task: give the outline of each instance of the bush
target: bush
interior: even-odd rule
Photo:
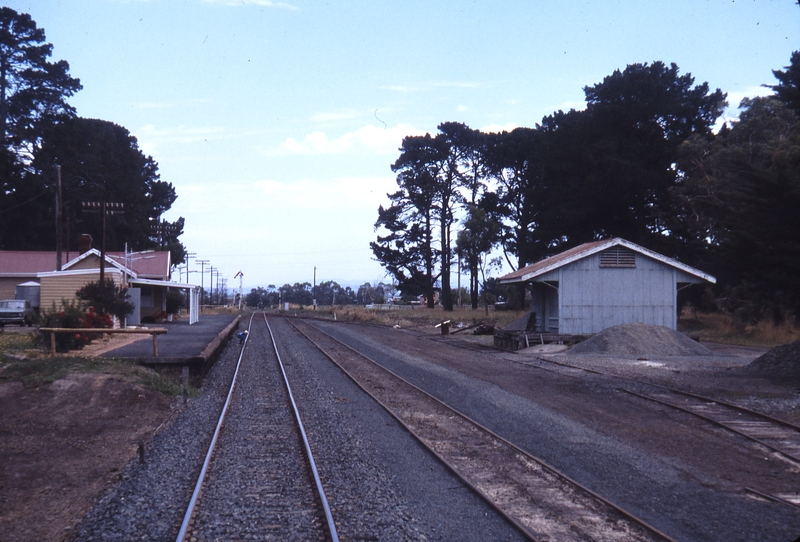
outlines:
[[[131,313],[134,309],[134,305],[128,301],[127,289],[114,285],[113,281],[106,279],[104,285],[99,282],[88,283],[76,292],[76,296],[80,299],[85,302],[85,306],[94,307],[97,312],[101,314],[109,314],[115,316],[119,321],[123,321],[126,315]]]
[[[92,306],[85,310],[77,300],[62,300],[62,310],[57,309],[54,302],[50,311],[43,311],[41,317],[41,328],[75,328],[77,333],[56,333],[56,351],[63,352],[79,349],[98,337],[98,333],[88,333],[76,330],[112,328],[113,324],[111,315],[98,313]],[[48,344],[48,332],[43,332],[42,337],[44,344]]]
[[[177,314],[180,309],[185,306],[185,296],[180,290],[174,289],[168,289],[166,295],[166,312],[169,314]]]

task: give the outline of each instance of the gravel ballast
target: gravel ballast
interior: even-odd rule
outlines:
[[[800,512],[790,506],[765,501],[748,494],[744,487],[772,487],[771,491],[794,492],[799,481],[797,469],[726,432],[700,424],[694,419],[618,392],[619,380],[587,373],[569,376],[506,360],[515,354],[475,352],[440,342],[436,337],[380,328],[324,323],[321,327],[508,439],[679,540],[788,540],[800,535]],[[664,371],[660,363],[672,357],[652,358],[653,365],[628,365],[642,374]],[[593,364],[614,362],[611,357],[587,356]],[[730,374],[728,384],[741,377]],[[688,365],[691,357],[681,358]]]
[[[352,540],[523,540],[516,530],[426,451],[390,416],[318,351],[311,349],[282,319],[272,323],[278,337],[278,344],[296,398],[341,539]],[[236,340],[227,346],[205,380],[200,397],[190,401],[185,409],[147,445],[145,465],[134,461],[124,469],[121,482],[104,496],[76,529],[75,540],[174,540],[224,400],[240,348]],[[246,539],[297,540],[304,539],[276,529],[256,535],[250,532]],[[229,496],[230,514],[250,522],[249,510],[238,510],[237,497]],[[233,460],[227,454],[214,461],[229,463]],[[265,326],[258,315],[252,326]],[[242,488],[252,485],[243,480]]]

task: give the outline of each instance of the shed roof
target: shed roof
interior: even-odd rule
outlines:
[[[505,275],[498,279],[500,283],[515,283],[531,281],[542,275],[581,259],[615,246],[622,246],[649,257],[703,280],[713,283],[717,280],[712,276],[692,267],[621,238],[612,238],[590,242],[580,245]]]

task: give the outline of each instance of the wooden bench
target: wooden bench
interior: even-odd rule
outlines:
[[[158,358],[158,346],[157,337],[158,335],[167,333],[167,329],[161,328],[144,329],[136,328],[113,329],[111,328],[40,328],[39,331],[50,333],[50,346],[51,354],[55,356],[56,350],[56,342],[55,337],[57,333],[69,333],[82,334],[86,333],[101,334],[151,334],[153,338],[153,356]]]

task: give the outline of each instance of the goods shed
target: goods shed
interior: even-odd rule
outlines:
[[[675,330],[677,326],[677,291],[689,285],[699,283],[716,283],[716,278],[699,270],[621,238],[613,238],[583,244],[503,276],[498,281],[505,284],[526,283],[531,291],[531,322],[528,331],[566,335],[586,335],[598,333],[614,325],[634,323],[663,326]]]

